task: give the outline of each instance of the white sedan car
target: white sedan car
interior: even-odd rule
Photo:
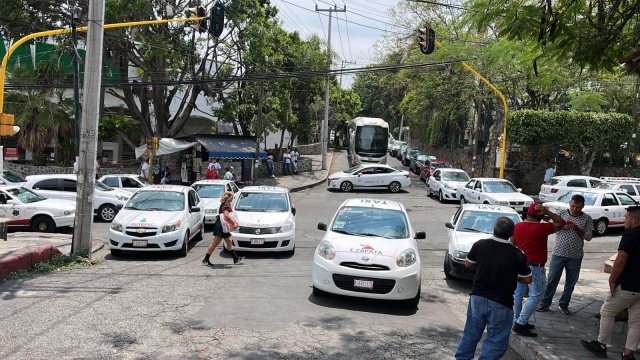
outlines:
[[[448,228],[448,249],[445,254],[444,263],[444,272],[446,277],[450,279],[458,278],[471,280],[474,278],[476,269],[465,267],[465,260],[469,251],[474,243],[479,240],[489,238],[493,232],[493,224],[498,217],[509,217],[514,223],[518,223],[522,221],[518,213],[510,207],[506,206],[479,204],[465,204],[459,208],[449,222],[444,225]]]
[[[512,183],[505,179],[493,178],[472,178],[466,185],[457,188],[457,194],[461,205],[467,203],[486,204],[510,206],[520,214],[525,215],[530,204],[534,202],[532,198],[524,194],[520,193],[521,189],[517,189]]]
[[[191,185],[195,190],[204,202],[203,213],[204,211],[204,225],[213,225],[217,221],[220,204],[220,196],[226,191],[230,191],[237,195],[239,189],[233,181],[229,180],[200,180]]]
[[[139,190],[133,195],[111,223],[109,234],[110,251],[113,256],[121,255],[122,250],[137,251],[178,251],[182,257],[186,257],[188,252],[188,242],[192,239],[201,240],[203,235],[203,216],[201,210],[204,204],[195,191],[190,187],[175,185],[153,185]]]
[[[427,183],[428,196],[437,195],[441,203],[448,200],[457,200],[457,188],[465,185],[470,179],[468,175],[464,170],[458,169],[442,168],[435,171],[433,175],[428,178]]]
[[[625,192],[616,192],[605,189],[592,189],[590,190],[572,190],[559,198],[558,201],[543,204],[556,213],[561,210],[569,208],[569,203],[572,197],[577,194],[582,195],[585,199],[585,205],[582,211],[591,216],[594,222],[594,234],[599,235],[604,235],[609,227],[623,227],[627,207],[639,204]]]
[[[405,207],[399,202],[388,200],[362,199],[348,199],[341,205],[330,224],[318,223],[318,229],[327,232],[315,251],[312,274],[313,294],[318,297],[328,293],[358,297],[393,300],[406,300],[410,306],[417,306],[420,300],[421,278],[421,268],[416,239],[426,239],[425,231],[413,232]]]
[[[400,192],[401,188],[410,186],[411,182],[410,175],[408,171],[399,170],[384,164],[362,164],[350,168],[344,171],[333,173],[328,177],[327,184],[330,189],[339,189],[345,192],[349,192],[357,188],[385,188],[394,193]]]
[[[577,175],[572,175],[568,176],[554,176],[542,185],[538,196],[541,202],[547,202],[556,201],[563,195],[572,190],[583,190],[597,187],[603,180],[594,177]]]
[[[0,218],[9,219],[8,226],[22,226],[29,227],[32,231],[41,232],[54,232],[56,228],[73,226],[74,221],[76,202],[72,201],[56,199],[48,199],[34,192],[19,186],[3,186],[0,190]]]

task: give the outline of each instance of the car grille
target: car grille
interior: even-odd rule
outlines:
[[[370,278],[356,277],[347,275],[337,274],[333,274],[333,280],[336,286],[341,289],[350,291],[359,292],[373,293],[378,294],[386,294],[392,291],[395,285],[395,280],[386,279]],[[354,279],[374,281],[373,290],[370,290],[359,288],[354,287]]]
[[[509,201],[510,205],[524,205],[524,201],[510,201],[510,203]]]
[[[276,248],[278,243],[278,241],[266,241],[262,244],[253,244],[252,245],[250,241],[238,241],[238,245],[239,247],[248,248]]]
[[[365,264],[354,262],[343,262],[339,265],[342,266],[347,267],[349,268],[367,270],[380,271],[390,271],[389,267],[383,265],[373,264]]]
[[[125,233],[130,236],[135,237],[142,238],[149,237],[157,235],[157,229],[155,228],[125,228]],[[145,231],[143,232],[138,232],[140,231]]]
[[[239,229],[239,233],[250,234],[258,235],[265,234],[277,234],[280,229],[280,227],[258,228],[240,226]],[[261,230],[257,233],[256,230]]]

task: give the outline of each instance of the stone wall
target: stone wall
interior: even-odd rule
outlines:
[[[476,157],[476,162],[473,161],[473,148],[469,147],[465,148],[449,149],[444,147],[436,148],[422,144],[416,140],[412,140],[408,143],[412,146],[423,150],[424,153],[431,154],[440,159],[448,160],[454,168],[458,168],[464,170],[472,177],[497,177],[499,174],[499,169],[494,169],[495,159],[495,151],[485,152],[484,163],[483,158],[479,153]]]
[[[14,164],[14,163],[5,161],[3,164],[5,170],[10,170],[24,177],[32,175],[53,174],[73,174],[73,167],[45,166],[36,166],[24,164]],[[137,167],[101,167],[100,171],[100,175],[117,174],[134,174],[138,173],[139,166]]]
[[[322,154],[322,143],[316,143],[312,144],[296,146],[294,147],[297,148],[300,155],[318,155]]]
[[[300,157],[298,160],[298,169],[300,173],[305,172],[310,172],[312,168],[312,159],[307,157]],[[270,177],[270,175],[267,164],[265,159],[261,164],[258,169],[258,177]],[[279,162],[274,162],[274,171],[276,176],[283,175],[283,166],[281,161],[277,161]],[[293,171],[293,165],[290,166],[291,171]]]

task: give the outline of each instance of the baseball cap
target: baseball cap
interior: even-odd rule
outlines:
[[[535,207],[539,204],[535,202],[531,204],[528,209],[528,214],[534,216],[538,217],[542,217],[542,215],[538,214],[535,208]]]

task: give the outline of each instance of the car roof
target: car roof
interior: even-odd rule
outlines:
[[[495,178],[486,177],[486,178],[479,177],[477,178],[472,178],[469,180],[473,180],[490,181],[504,181],[508,182],[510,180],[505,179]]]
[[[40,175],[31,175],[26,177],[27,181],[33,180],[37,180],[53,178],[57,178],[72,179],[76,180],[78,175],[74,174],[42,174]]]
[[[160,191],[180,192],[184,192],[190,188],[189,186],[177,185],[152,185],[142,188],[141,188],[137,191],[142,192],[151,191],[155,191],[162,190]]]
[[[344,201],[341,207],[349,206],[358,207],[369,207],[395,210],[404,211],[404,206],[399,202],[391,200],[382,199],[360,198],[355,198],[351,199]]]
[[[138,174],[108,174],[104,175],[100,178],[111,177],[121,177],[125,176],[134,177],[139,177],[142,175]]]
[[[441,171],[442,172],[462,172],[466,173],[466,171],[462,169],[452,168],[438,168],[437,170]]]
[[[395,169],[391,166],[387,164],[373,163],[365,163],[360,165],[363,167],[383,167]]]
[[[497,205],[485,204],[465,204],[461,206],[463,211],[467,210],[471,211],[494,212],[506,213],[510,213],[519,214],[514,209],[508,206]]]
[[[604,180],[600,179],[599,179],[595,177],[580,175],[564,175],[562,176],[554,176],[553,175],[552,180],[553,178],[562,180],[563,179],[583,178],[584,179],[592,179],[602,181]]]
[[[195,185],[225,185],[225,184],[233,182],[232,180],[216,179],[209,179],[205,180],[200,180],[193,183],[192,186]]]
[[[288,189],[284,187],[278,186],[246,186],[241,189],[240,188],[240,192],[254,192],[275,193],[288,193]]]

